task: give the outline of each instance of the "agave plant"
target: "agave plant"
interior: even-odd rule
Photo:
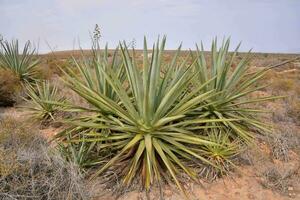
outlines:
[[[213,129],[208,133],[209,135],[209,139],[219,145],[211,145],[209,144],[204,147],[205,151],[200,153],[206,156],[208,160],[209,160],[217,166],[219,167],[217,168],[210,166],[204,166],[201,170],[200,174],[209,180],[214,180],[220,176],[224,176],[223,175],[228,173],[232,168],[236,167],[232,160],[238,155],[242,152],[243,148],[241,143],[238,139],[234,141],[233,142],[230,138],[230,130],[221,130]]]
[[[214,89],[203,92],[203,88],[208,86],[215,79],[213,78],[194,88],[192,92],[188,93],[188,89],[191,85],[196,74],[191,73],[192,64],[187,65],[188,57],[180,62],[179,58],[181,46],[179,47],[171,62],[166,65],[162,62],[166,38],[163,38],[162,42],[157,42],[153,47],[151,60],[149,61],[146,38],[144,42],[143,59],[143,66],[141,70],[137,65],[135,51],[129,52],[125,43],[120,45],[123,63],[115,66],[114,57],[111,66],[106,62],[96,61],[91,69],[85,68],[78,63],[77,67],[81,73],[81,77],[75,76],[75,72],[71,70],[65,71],[67,85],[90,104],[90,108],[84,108],[77,105],[66,105],[70,111],[82,112],[81,117],[68,121],[72,126],[56,136],[67,143],[79,144],[83,142],[98,143],[94,146],[99,150],[109,151],[109,158],[102,159],[100,155],[93,161],[89,161],[88,165],[99,169],[92,177],[100,175],[109,169],[114,170],[122,177],[124,185],[128,185],[135,179],[139,177],[147,191],[155,180],[159,182],[166,178],[171,177],[183,192],[183,188],[177,177],[178,173],[184,172],[196,180],[196,174],[188,166],[187,162],[200,161],[215,166],[204,156],[198,153],[200,149],[205,152],[205,145],[218,145],[205,136],[201,136],[186,128],[191,126],[198,131],[216,126],[195,126],[201,124],[224,121],[231,121],[231,119],[209,119],[200,117],[186,118],[190,114],[200,107],[202,103],[218,95]],[[95,70],[95,79],[91,79],[90,70]],[[121,68],[125,71],[125,82],[122,77]],[[110,90],[103,90],[103,81]],[[160,73],[164,67],[166,73]]]
[[[59,106],[49,102],[53,102],[62,103],[64,102],[64,98],[59,95],[57,87],[56,87],[52,85],[47,81],[45,81],[40,83],[36,83],[34,86],[30,85],[26,86],[26,90],[27,98],[23,99],[29,103],[29,105],[25,107],[28,111],[29,109],[30,114],[34,119],[39,120],[47,120],[51,119],[54,120],[54,114],[59,111],[58,107]]]
[[[5,40],[0,42],[0,67],[10,70],[15,73],[22,82],[27,84],[28,83],[34,83],[36,79],[37,72],[36,68],[39,63],[39,60],[34,56],[35,54],[35,49],[32,50],[31,47],[30,41],[27,41],[22,51],[20,52],[18,40],[14,40],[10,42]]]
[[[118,101],[117,97],[112,87],[108,82],[103,74],[101,70],[107,70],[107,68],[113,70],[118,78],[122,84],[124,84],[125,78],[125,70],[120,58],[118,54],[119,49],[117,47],[110,61],[107,44],[102,55],[99,44],[93,44],[92,55],[92,59],[87,57],[86,58],[82,51],[82,59],[75,59],[73,56],[72,61],[75,65],[75,69],[69,68],[61,68],[61,71],[66,74],[83,83],[88,88],[104,95],[115,101]]]
[[[195,64],[195,70],[197,73],[197,78],[194,85],[203,84],[213,77],[217,77],[215,79],[204,87],[204,91],[208,91],[213,90],[219,93],[219,95],[215,95],[206,102],[206,106],[199,108],[196,115],[212,119],[241,119],[234,121],[222,121],[214,123],[210,123],[210,125],[216,125],[228,129],[232,129],[231,137],[239,137],[245,142],[252,142],[254,136],[251,132],[251,129],[256,129],[265,132],[269,132],[270,130],[268,125],[263,122],[260,122],[257,118],[257,114],[267,111],[253,108],[253,104],[278,98],[271,96],[265,97],[249,98],[249,94],[264,88],[267,85],[257,86],[257,80],[261,79],[270,68],[264,68],[256,72],[249,72],[249,62],[251,58],[250,50],[236,65],[237,68],[233,69],[233,62],[237,60],[236,58],[240,44],[237,47],[234,52],[230,53],[229,52],[230,39],[226,39],[221,46],[219,50],[217,50],[217,40],[212,41],[211,58],[210,62],[207,62],[204,55],[203,45],[201,43],[201,51],[197,45],[197,56],[196,54],[197,61]]]

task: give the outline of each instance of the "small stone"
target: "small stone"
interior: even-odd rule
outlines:
[[[167,197],[171,197],[172,195],[172,191],[168,189],[167,188],[164,192],[165,196]]]
[[[298,195],[297,194],[293,192],[294,193],[288,193],[288,196],[292,198],[294,198]]]
[[[288,187],[288,191],[293,191],[293,187]]]
[[[249,194],[247,195],[249,199],[255,199],[255,196],[253,194]]]
[[[122,199],[125,200],[129,199],[132,200],[139,200],[140,198],[139,197],[139,193],[134,191],[132,192],[130,192],[125,195]]]

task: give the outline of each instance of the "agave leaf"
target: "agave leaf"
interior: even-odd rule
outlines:
[[[143,135],[139,134],[137,135],[131,140],[126,145],[121,151],[108,162],[99,170],[90,178],[92,179],[99,175],[100,174],[109,167],[117,161],[122,154],[133,146],[137,144],[142,138],[142,136]]]

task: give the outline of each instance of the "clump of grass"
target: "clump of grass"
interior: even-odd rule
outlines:
[[[39,61],[35,55],[35,49],[31,49],[31,45],[30,41],[26,42],[24,47],[22,50],[19,48],[19,44],[18,40],[13,40],[10,42],[6,40],[0,42],[0,68],[3,68],[11,71],[16,74],[18,78],[22,83],[29,84],[33,83],[36,79],[37,72],[36,68],[39,63]]]
[[[45,139],[40,136],[34,131],[36,129],[28,125],[10,118],[0,120],[0,160],[0,199],[44,199],[48,200],[53,199],[57,200],[74,199],[87,199],[89,194],[85,189],[83,179],[78,173],[78,169],[74,166],[67,163],[62,159],[58,153],[48,145]]]
[[[21,85],[19,80],[17,76],[12,72],[8,70],[0,68],[0,106],[12,106],[16,103],[18,94],[21,90]]]
[[[60,94],[59,96],[58,90],[55,85],[51,85],[49,81],[45,81],[40,83],[36,83],[35,87],[31,86],[27,86],[26,89],[27,94],[27,98],[23,99],[29,103],[29,105],[25,107],[28,111],[29,109],[30,114],[34,119],[46,121],[47,120],[55,120],[54,115],[59,112],[59,105],[56,105],[52,103],[57,103],[58,104],[63,103],[65,99]]]

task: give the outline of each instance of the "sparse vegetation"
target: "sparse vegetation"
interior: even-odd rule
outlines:
[[[289,192],[288,190],[291,185],[289,177],[293,176],[295,172],[296,171],[287,171],[284,173],[280,172],[278,169],[274,168],[269,168],[271,169],[267,169],[264,173],[264,177],[265,179],[262,183],[264,186],[273,190],[278,191],[281,193],[286,194]]]

